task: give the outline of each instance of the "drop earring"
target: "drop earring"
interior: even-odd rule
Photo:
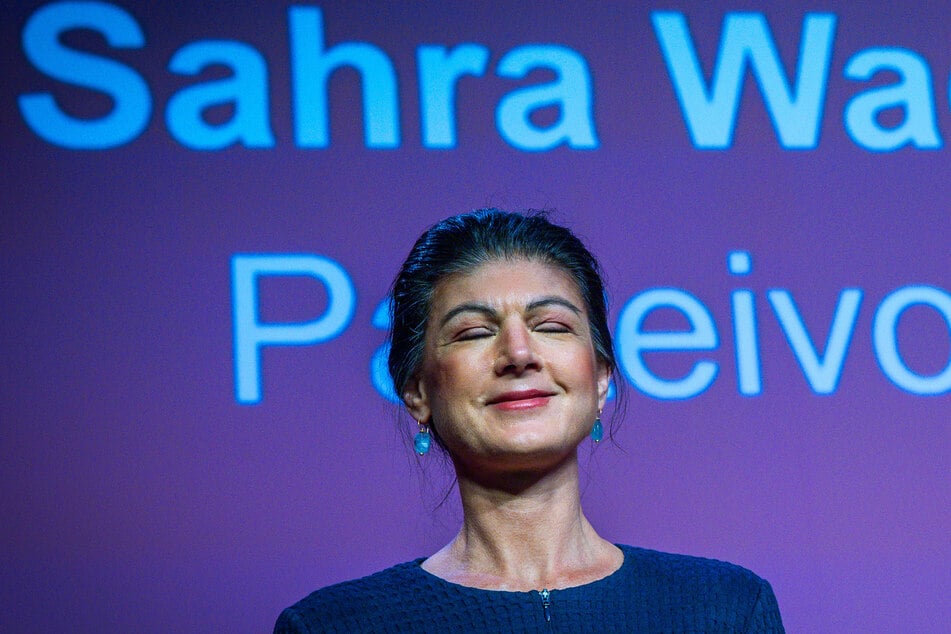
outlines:
[[[593,425],[591,432],[591,438],[595,443],[599,443],[603,438],[603,426],[600,418],[601,412],[599,411],[598,415]]]
[[[431,438],[428,425],[424,424],[422,421],[418,421],[419,427],[418,433],[414,436],[414,447],[416,452],[421,456],[425,454],[430,450],[431,442]]]

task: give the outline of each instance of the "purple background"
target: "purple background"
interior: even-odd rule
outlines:
[[[433,552],[453,536],[460,518],[455,500],[439,505],[451,477],[436,455],[415,462],[407,442],[412,422],[374,391],[368,362],[385,337],[370,321],[397,267],[420,231],[437,219],[477,206],[553,207],[605,263],[612,301],[612,326],[623,303],[648,287],[673,286],[694,293],[712,312],[722,345],[708,356],[721,365],[711,389],[687,401],[659,401],[628,387],[629,404],[614,445],[583,449],[585,510],[600,533],[612,541],[731,560],[771,580],[789,632],[940,632],[951,622],[949,479],[951,397],[920,397],[898,389],[879,369],[870,340],[873,311],[892,290],[917,283],[951,289],[950,149],[870,153],[848,138],[842,112],[850,97],[893,76],[858,83],[842,77],[846,60],[868,46],[899,46],[919,52],[931,67],[940,134],[951,135],[948,95],[951,25],[944,3],[825,3],[838,22],[819,146],[806,152],[781,149],[755,82],[748,75],[732,148],[701,152],[692,146],[649,20],[652,7],[630,4],[499,3],[485,10],[468,3],[323,3],[327,44],[367,40],[387,53],[399,74],[402,147],[385,151],[364,148],[356,74],[340,73],[332,80],[332,146],[306,151],[293,145],[286,7],[277,3],[204,3],[203,7],[123,2],[147,35],[144,49],[116,51],[80,34],[76,44],[131,65],[150,83],[154,110],[147,132],[122,148],[72,152],[45,142],[28,129],[15,103],[19,94],[47,90],[88,118],[108,113],[109,101],[45,77],[28,63],[19,44],[22,27],[39,2],[3,9],[2,192],[2,380],[0,384],[0,537],[0,631],[268,631],[281,608],[320,586]],[[358,292],[354,320],[341,336],[322,345],[265,350],[263,402],[247,407],[235,403],[229,260],[234,253],[318,253],[346,268]],[[166,70],[169,57],[183,45],[198,39],[235,39],[256,47],[268,62],[274,148],[196,152],[180,146],[164,127],[164,105],[176,90],[219,75],[180,76]],[[494,127],[494,108],[503,94],[548,76],[503,81],[492,72],[504,52],[535,41],[562,44],[583,55],[593,76],[599,149],[525,153],[508,146]],[[838,390],[826,397],[812,393],[765,298],[768,288],[789,288],[811,333],[823,339],[840,290],[861,287],[865,295]],[[415,47],[480,42],[492,51],[486,77],[463,79],[457,91],[458,147],[428,150],[420,142]],[[740,285],[756,293],[764,391],[751,399],[737,393],[729,293]],[[948,327],[933,310],[915,309],[901,323],[902,356],[923,375],[940,372],[951,356]],[[262,313],[267,320],[305,320],[321,313],[327,298],[313,281],[285,278],[262,283]],[[763,10],[759,3],[681,3],[708,75],[715,58],[722,18],[727,11]],[[803,14],[814,5],[786,3],[765,12],[788,73],[794,68]],[[726,273],[725,255],[737,247],[753,254],[753,274],[741,280]],[[697,355],[673,356],[651,365],[660,373],[682,374]]]

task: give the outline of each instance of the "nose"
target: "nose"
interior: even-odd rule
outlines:
[[[511,374],[518,375],[530,370],[539,370],[542,365],[541,358],[535,348],[531,333],[524,323],[514,320],[503,324],[497,339],[498,351],[494,369],[497,375]]]

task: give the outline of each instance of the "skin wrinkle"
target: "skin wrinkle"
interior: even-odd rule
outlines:
[[[455,307],[447,312],[447,313],[440,321],[439,328],[443,328],[453,318],[459,314],[467,312],[473,312],[480,313],[490,318],[494,319],[498,318],[497,312],[490,306],[483,304],[472,302],[466,302]],[[547,305],[553,304],[564,306],[579,316],[583,313],[577,306],[563,298],[553,296],[540,298],[529,303],[526,307],[526,312],[531,312]]]

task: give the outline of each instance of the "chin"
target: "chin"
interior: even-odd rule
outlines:
[[[531,458],[552,458],[557,459],[575,451],[578,445],[564,438],[553,438],[535,434],[525,434],[518,437],[514,437],[508,440],[504,445],[499,447],[498,455],[510,454],[514,457]]]

